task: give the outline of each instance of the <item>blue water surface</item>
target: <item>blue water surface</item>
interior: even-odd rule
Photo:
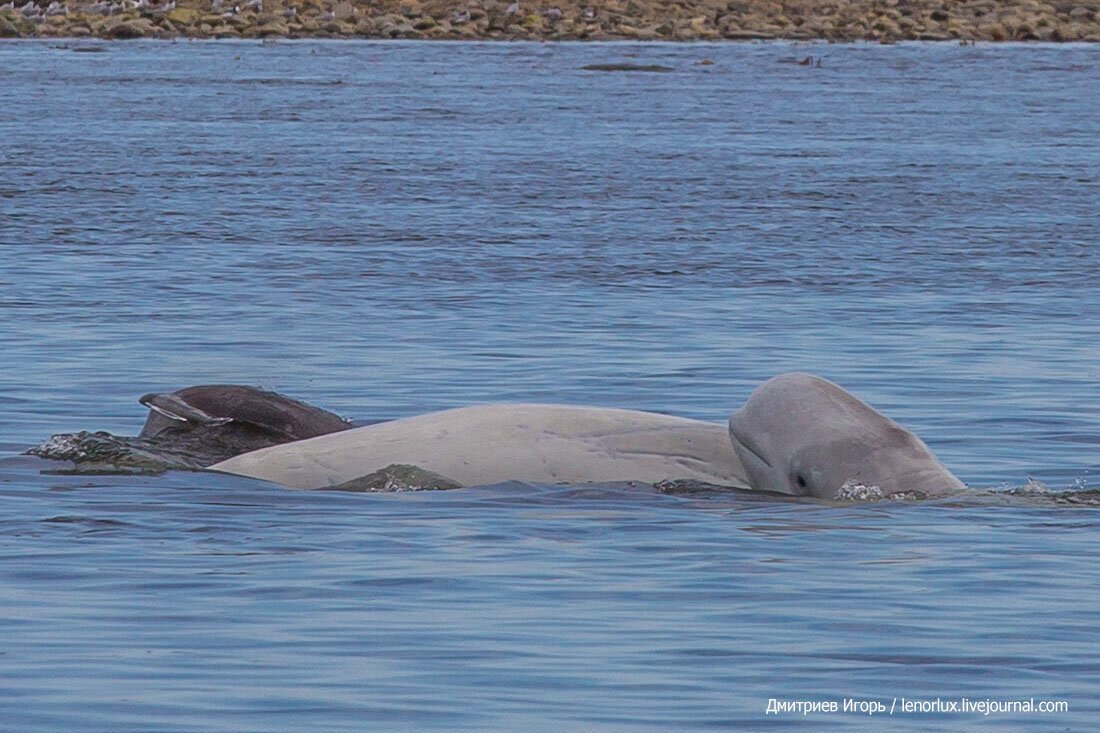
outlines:
[[[488,44],[328,42],[3,42],[0,54],[0,727],[15,730],[675,730],[776,728],[893,729],[1092,730],[1100,710],[1100,516],[1091,508],[955,502],[836,506],[779,503],[743,495],[669,496],[617,488],[508,485],[388,495],[299,492],[223,475],[54,476],[20,452],[53,433],[90,428],[134,435],[145,417],[138,395],[195,384],[229,381],[273,388],[358,419],[390,418],[476,402],[523,400],[626,406],[722,422],[767,377],[796,368],[829,377],[917,432],[962,479],[976,487],[1020,487],[1031,477],[1053,489],[1097,489],[1100,445],[1100,48],[1086,45]],[[1061,713],[765,713],[769,700],[935,700],[1065,700]],[[601,73],[581,67],[607,61],[666,65],[670,73]]]

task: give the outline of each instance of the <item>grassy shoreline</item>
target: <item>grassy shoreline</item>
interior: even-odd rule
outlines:
[[[422,0],[181,0],[150,6],[147,0],[21,4],[0,9],[0,38],[369,38],[461,40],[764,40],[768,39],[895,42],[907,40],[942,41],[1100,41],[1100,0],[1049,2],[1034,0],[603,0],[564,1]]]

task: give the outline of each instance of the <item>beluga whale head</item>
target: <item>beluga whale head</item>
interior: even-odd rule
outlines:
[[[758,387],[729,421],[729,435],[735,451],[744,466],[753,489],[820,498],[837,498],[840,490],[864,489],[879,492],[882,497],[901,495],[924,497],[954,493],[965,486],[939,461],[919,437],[833,383],[808,373],[790,373],[777,376]]]

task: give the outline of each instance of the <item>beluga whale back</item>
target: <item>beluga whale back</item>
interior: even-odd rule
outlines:
[[[667,479],[692,480],[736,488],[748,487],[747,476],[721,424],[634,410],[546,404],[497,404],[458,408],[376,424],[247,453],[210,466],[214,470],[263,479],[294,488],[313,489],[338,486],[393,464],[413,465],[466,486],[517,480],[539,483],[570,484],[630,481],[654,483]]]

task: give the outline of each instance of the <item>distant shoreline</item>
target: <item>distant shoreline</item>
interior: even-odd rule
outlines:
[[[317,0],[187,0],[151,4],[145,0],[22,3],[18,0],[0,10],[0,38],[95,38],[112,39],[161,38],[348,38],[449,40],[661,40],[665,41],[772,40],[874,41],[887,44],[902,41],[1100,41],[1100,0],[1044,3],[1037,0],[769,0],[593,0],[589,2],[535,2],[436,0],[370,0],[330,2]]]

